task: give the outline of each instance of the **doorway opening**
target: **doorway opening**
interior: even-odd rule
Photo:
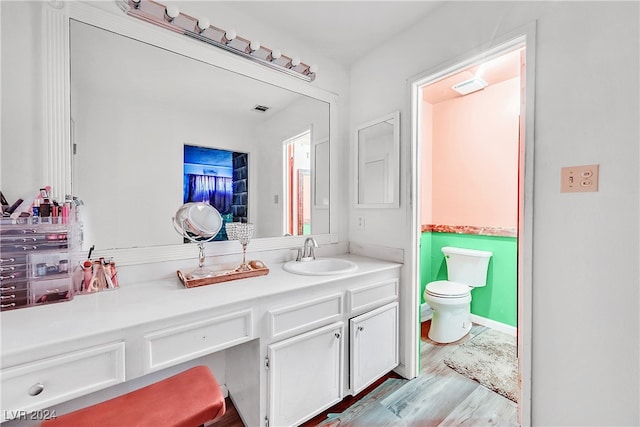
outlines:
[[[527,67],[533,69],[532,38],[527,34],[453,64],[441,66],[439,70],[416,78],[412,83],[412,119],[414,168],[413,221],[414,226],[413,275],[419,306],[417,316],[418,322],[429,319],[432,312],[422,297],[427,283],[448,278],[442,247],[449,246],[491,251],[493,255],[489,267],[486,287],[472,290],[471,307],[472,321],[517,336],[518,352],[518,420],[527,425],[530,418],[530,377],[531,303],[530,299],[531,233],[532,156],[533,107],[533,76],[526,73]],[[420,332],[416,336],[420,349]],[[528,174],[525,180],[525,166]]]
[[[307,235],[311,233],[311,178],[310,174],[311,164],[311,129],[284,141],[284,162],[285,168],[284,191],[285,199],[283,204],[284,208],[284,229],[286,234],[294,236]]]

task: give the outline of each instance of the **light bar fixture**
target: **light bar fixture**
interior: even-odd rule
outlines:
[[[225,30],[212,26],[206,17],[195,18],[180,12],[178,8],[172,5],[166,6],[152,0],[116,0],[121,9],[129,15],[169,30],[217,47],[244,57],[273,69],[283,72],[310,82],[315,79],[318,65],[308,65],[301,62],[299,58],[286,56],[276,49],[270,49],[261,45],[257,40],[251,41],[238,36],[233,29]]]

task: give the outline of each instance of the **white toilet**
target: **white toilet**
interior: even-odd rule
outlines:
[[[470,312],[471,292],[473,288],[486,286],[486,281],[489,261],[492,256],[492,252],[450,247],[442,247],[442,251],[445,256],[448,274],[448,280],[437,281],[428,283],[424,293],[424,299],[433,310],[433,315],[428,336],[432,341],[440,343],[448,343],[456,341],[465,336],[471,328]]]

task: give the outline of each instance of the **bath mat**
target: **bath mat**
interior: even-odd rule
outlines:
[[[485,387],[517,403],[518,394],[517,385],[517,374],[518,376],[516,337],[494,330],[488,330],[479,334],[461,345],[444,360],[445,364],[459,373],[479,383]]]

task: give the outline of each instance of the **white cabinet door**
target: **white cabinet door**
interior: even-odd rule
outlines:
[[[343,322],[338,322],[268,346],[269,392],[268,400],[269,412],[269,426],[284,426],[297,425],[342,400],[343,363]]]
[[[351,319],[350,320],[350,386],[354,395],[361,391],[380,377],[394,368],[398,365],[398,303],[392,303]]]

